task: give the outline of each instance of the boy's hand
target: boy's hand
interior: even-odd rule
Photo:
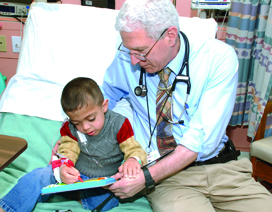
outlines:
[[[80,175],[79,171],[73,167],[69,167],[64,164],[63,163],[60,167],[60,175],[62,182],[66,184],[70,184],[74,183],[78,181],[78,178]]]
[[[140,164],[135,158],[131,157],[132,158],[128,158],[119,168],[119,173],[123,173],[123,175],[126,179],[126,177],[132,178],[136,178],[138,176],[136,175],[140,173],[141,166]]]

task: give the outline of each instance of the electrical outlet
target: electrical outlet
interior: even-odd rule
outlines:
[[[6,37],[7,36],[4,36],[0,35],[0,52],[7,52]]]
[[[14,53],[19,53],[20,52],[21,44],[21,37],[19,36],[12,36],[12,48]]]

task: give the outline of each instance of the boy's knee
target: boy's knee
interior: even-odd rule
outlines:
[[[49,183],[53,180],[54,182],[55,180],[52,169],[51,165],[46,167],[38,168],[35,169],[23,176],[23,178],[27,179],[28,178],[32,181],[42,182],[44,181],[45,183]],[[22,179],[21,177],[20,181]]]

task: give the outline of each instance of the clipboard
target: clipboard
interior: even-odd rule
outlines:
[[[117,181],[113,178],[109,177],[101,177],[97,178],[91,178],[82,182],[78,182],[71,184],[60,183],[56,184],[52,184],[48,186],[41,189],[41,195],[56,193],[69,191],[85,189],[92,188],[100,187],[112,184]]]
[[[173,149],[169,151],[165,153],[165,154],[154,160],[141,167],[141,168],[145,168],[146,167],[147,168],[155,164],[160,160],[174,151],[176,149]]]

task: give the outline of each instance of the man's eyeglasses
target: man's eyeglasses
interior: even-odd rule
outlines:
[[[160,40],[163,35],[168,29],[165,29],[157,40],[145,55],[144,54],[136,53],[132,53],[128,51],[124,50],[121,49],[121,47],[123,43],[122,42],[118,48],[118,50],[126,53],[130,55],[132,55],[138,59],[142,61],[146,61],[147,59],[148,54],[149,54],[158,41]]]

